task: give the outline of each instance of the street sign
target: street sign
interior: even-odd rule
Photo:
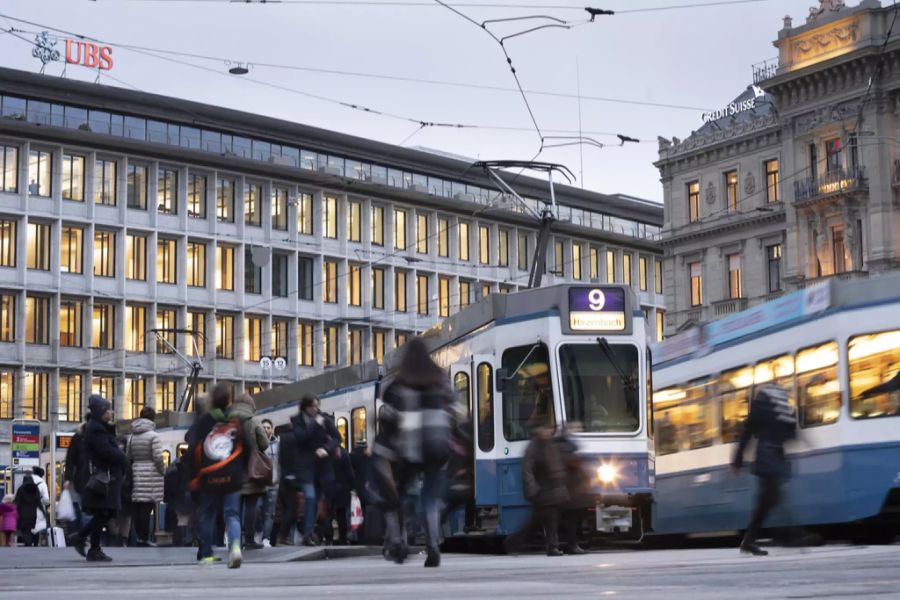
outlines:
[[[12,443],[11,447],[12,455],[12,465],[15,467],[31,467],[40,465],[40,423],[37,421],[21,421],[13,421],[12,428]]]
[[[261,358],[259,363],[262,370],[267,371],[272,369],[273,362],[271,358],[266,356]]]
[[[282,371],[286,369],[287,363],[286,358],[279,356],[274,359],[274,368],[278,371]]]

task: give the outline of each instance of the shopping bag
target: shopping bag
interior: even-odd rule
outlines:
[[[63,522],[74,521],[76,518],[75,507],[70,492],[67,490],[63,490],[57,504],[56,519]]]
[[[358,529],[363,524],[364,518],[361,503],[358,497],[355,493],[351,493],[350,516],[351,514],[350,521],[351,529],[354,530]]]

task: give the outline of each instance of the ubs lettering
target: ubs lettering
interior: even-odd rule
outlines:
[[[66,39],[66,62],[70,64],[76,64],[91,68],[98,68],[102,70],[111,70],[113,66],[112,52],[112,48],[108,46],[102,46],[90,42]]]

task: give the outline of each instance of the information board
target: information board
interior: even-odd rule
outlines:
[[[40,465],[40,423],[37,421],[13,421],[12,426],[12,461],[11,463],[13,467],[32,467]]]

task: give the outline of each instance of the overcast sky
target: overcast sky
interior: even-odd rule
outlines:
[[[418,126],[400,120],[360,112],[300,94],[251,82],[256,80],[421,120],[520,129],[516,130],[424,128],[407,140],[404,145],[428,147],[480,159],[529,159],[538,150],[539,140],[498,45],[479,29],[440,6],[341,6],[337,4],[234,4],[211,2],[100,0],[2,0],[0,13],[116,43],[167,49],[252,63],[249,76],[230,76],[224,63],[184,58],[213,71],[205,71],[118,48],[113,51],[115,68],[109,73],[123,83],[102,77],[100,82],[239,109],[398,144],[407,139]],[[727,104],[751,83],[751,64],[777,56],[772,43],[787,13],[801,25],[815,0],[764,0],[736,5],[600,16],[596,22],[570,30],[550,29],[506,41],[525,89],[576,95],[579,63],[581,95],[692,107],[685,110],[582,99],[581,120],[583,132],[621,133],[648,141],[634,146],[583,149],[583,187],[603,192],[629,194],[662,202],[662,189],[652,162],[657,159],[656,135],[685,137],[702,125],[701,112]],[[579,129],[577,98],[529,94],[537,122],[547,135],[563,135],[549,131]],[[595,7],[620,10],[698,3],[710,0],[501,0],[505,3]],[[501,87],[509,92],[262,67],[260,62]],[[41,65],[24,41],[0,34],[2,65],[37,72]],[[478,21],[491,18],[543,14],[579,21],[584,16],[580,10],[468,8],[460,8]],[[541,159],[567,164],[578,176],[581,170],[578,147],[546,150]],[[66,76],[93,81],[97,72],[70,66]],[[59,76],[62,64],[50,64],[46,73]],[[32,32],[42,28],[13,22],[14,27]],[[616,145],[615,138],[597,135],[597,139]],[[523,28],[515,25],[497,31],[509,33]],[[492,0],[458,0],[473,4]]]

